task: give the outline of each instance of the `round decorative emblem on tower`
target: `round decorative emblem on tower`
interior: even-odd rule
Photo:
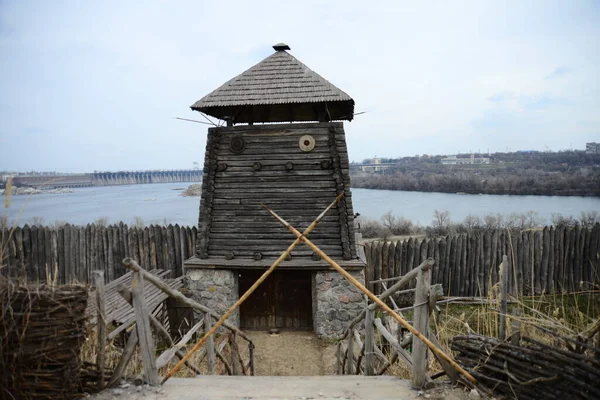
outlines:
[[[310,135],[303,135],[299,140],[299,146],[301,150],[305,152],[309,152],[313,150],[315,146],[315,139]]]

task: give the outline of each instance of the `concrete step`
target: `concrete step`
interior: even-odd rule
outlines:
[[[254,377],[242,376],[199,376],[195,378],[170,378],[163,387],[166,399],[196,400],[213,399],[223,400],[244,399],[351,399],[355,400],[366,399],[412,399],[417,397],[417,391],[411,389],[410,382],[389,376],[375,376],[371,377],[357,376],[261,376]]]

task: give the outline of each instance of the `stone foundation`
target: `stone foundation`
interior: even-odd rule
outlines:
[[[329,339],[333,339],[337,338],[343,334],[344,330],[352,320],[366,307],[366,303],[364,295],[341,275],[336,272],[324,271],[320,271],[313,274],[312,296],[313,300],[313,319],[314,329],[316,333],[320,338]],[[351,272],[352,276],[362,283],[364,283],[364,270]]]
[[[186,287],[191,293],[191,297],[196,301],[222,315],[239,299],[238,272],[234,270],[196,269],[187,269],[186,274]],[[240,317],[238,308],[227,320],[236,326],[239,326]],[[197,321],[203,316],[196,316]]]
[[[329,339],[335,339],[342,335],[348,325],[366,306],[365,297],[361,292],[338,273],[333,271],[317,271],[312,274],[312,312],[314,331],[320,338]],[[222,315],[239,299],[238,270],[203,269],[189,268],[186,271],[186,286],[194,300]],[[227,320],[239,327],[240,320],[239,309]],[[351,272],[352,276],[364,284],[364,270]],[[197,314],[196,321],[203,317]]]

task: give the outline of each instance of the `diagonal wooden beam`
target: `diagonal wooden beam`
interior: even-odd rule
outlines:
[[[258,287],[275,269],[280,263],[286,259],[289,254],[297,245],[301,243],[301,239],[312,231],[322,219],[328,211],[336,205],[340,201],[344,194],[342,193],[319,215],[303,233],[299,233],[299,238],[294,241],[285,251],[272,265],[240,298],[212,327],[193,348],[189,350],[187,354],[179,361],[177,365],[170,370],[164,378],[162,382],[163,384],[180,369],[187,359],[203,345],[207,341],[210,336],[214,334],[217,330],[226,320]]]
[[[351,283],[364,293],[374,302],[378,305],[424,343],[438,356],[445,360],[471,383],[476,384],[477,380],[467,371],[459,365],[449,356],[436,346],[426,337],[422,333],[417,330],[393,310],[383,301],[369,290],[313,243],[297,230],[274,212],[265,206],[268,211],[293,234],[297,237],[295,243],[299,240],[303,242],[326,261]]]

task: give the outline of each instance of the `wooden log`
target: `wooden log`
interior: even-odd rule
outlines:
[[[511,336],[510,340],[512,345],[516,346],[520,345],[521,336],[520,329],[520,323],[521,309],[515,307],[512,311],[511,328]]]
[[[391,242],[387,241],[386,241],[382,244],[381,253],[381,262],[380,266],[381,270],[379,279],[386,279],[390,277],[388,273],[389,272],[388,268],[388,264],[389,260],[388,257],[388,253],[390,245]],[[378,284],[376,284],[380,287],[382,286]],[[381,287],[380,291],[383,290]]]
[[[496,285],[498,281],[497,268],[500,262],[497,257],[498,245],[498,230],[493,230],[491,237],[491,259],[489,279],[489,284],[490,290],[493,285]]]
[[[347,340],[348,340],[347,349],[346,373],[348,375],[353,375],[354,373],[354,336],[353,334],[349,334]]]
[[[402,242],[396,242],[396,245],[394,251],[394,270],[392,276],[396,277],[402,275],[402,271],[401,273],[402,268],[401,263],[402,265]]]
[[[517,234],[515,250],[516,255],[515,258],[515,264],[517,275],[515,284],[516,288],[515,293],[518,297],[522,296],[524,292],[523,283],[523,268],[524,262],[523,255],[524,257],[523,246],[523,233],[521,232]]]
[[[429,240],[425,238],[425,239],[422,240],[420,244],[420,256],[418,261],[418,265],[426,260],[427,260],[427,255],[429,244]]]
[[[460,287],[463,291],[463,293],[467,293],[467,287],[466,283],[468,279],[468,264],[467,260],[468,244],[468,237],[466,234],[462,234],[463,239],[462,246],[461,260],[462,272],[462,281]]]
[[[416,330],[426,337],[428,333],[429,315],[428,305],[429,295],[429,291],[431,280],[429,269],[419,269],[417,277],[417,283],[415,295],[415,303],[413,322],[415,330]],[[427,380],[427,369],[428,365],[427,346],[423,341],[414,336],[412,345],[413,351],[412,356],[413,368],[412,381],[412,386],[416,388],[421,388]]]
[[[529,260],[530,266],[529,264],[528,269],[530,276],[530,293],[532,296],[535,295],[535,232],[529,230],[528,234],[529,238]]]
[[[44,227],[44,256],[43,254],[44,262],[44,269],[52,274],[58,282],[60,282],[59,277],[56,271],[51,261],[52,257],[52,229],[48,227]],[[12,239],[11,237],[11,242],[15,242]],[[79,281],[81,282],[88,283],[85,281]],[[13,265],[10,262],[9,265]]]
[[[542,245],[541,232],[537,231],[534,234],[534,247],[535,251],[534,256],[534,294],[541,294],[542,290],[541,279],[542,272],[541,271]]]
[[[507,302],[507,283],[509,272],[508,258],[505,254],[499,268],[500,282],[500,288],[499,293],[500,297],[499,301],[500,305],[499,322],[499,340],[504,341],[506,337],[506,324]]]
[[[157,269],[157,245],[156,241],[157,239],[155,233],[155,226],[153,225],[148,227],[149,237],[149,261],[150,269]]]
[[[432,273],[432,282],[437,284],[441,284],[440,275],[440,271],[442,267],[443,263],[441,256],[443,254],[442,245],[443,238],[441,239],[436,239],[431,241],[434,243],[434,249],[432,257],[436,261],[436,265]]]
[[[448,235],[446,238],[446,242],[444,258],[444,263],[442,279],[442,285],[449,294],[451,290],[450,278],[451,256],[451,252],[453,251],[452,246],[452,238]]]
[[[394,261],[395,256],[396,242],[390,242],[390,244],[388,248],[387,257],[387,264],[388,266],[386,275],[388,276],[386,277],[393,277],[398,276],[394,274],[395,266],[394,264],[395,260]]]
[[[557,245],[559,249],[558,265],[557,272],[557,289],[564,293],[566,289],[565,280],[566,275],[565,272],[565,261],[566,257],[565,252],[565,246],[567,238],[566,233],[567,229],[563,227],[561,228],[557,228]]]
[[[491,243],[492,237],[491,232],[486,231],[484,235],[484,256],[485,260],[484,265],[484,275],[483,280],[484,288],[483,295],[487,296],[489,292],[490,288],[490,282],[491,280],[490,275],[491,261],[492,263],[491,256],[491,249],[492,245]]]
[[[579,244],[577,262],[577,270],[576,291],[580,291],[584,289],[583,285],[585,280],[584,275],[584,262],[585,257],[584,254],[585,248],[585,244],[587,240],[586,236],[587,228],[581,228],[579,235]]]
[[[463,247],[463,235],[457,235],[456,242],[456,248],[454,256],[455,260],[455,271],[454,278],[452,284],[452,293],[460,295],[462,293],[464,293],[464,288],[462,283],[463,275],[462,255]]]
[[[230,352],[230,357],[232,369],[232,375],[236,376],[240,376],[240,360],[239,349],[236,342],[236,336],[234,332],[230,332],[229,336]],[[241,364],[243,368],[243,361]]]
[[[402,260],[401,271],[400,275],[403,275],[410,271],[410,267],[408,263],[408,242],[409,241],[405,240],[402,243]]]
[[[374,279],[377,280],[381,279],[382,266],[383,258],[383,243],[377,243],[376,248],[375,256],[374,273]],[[374,287],[375,293],[378,294],[382,291],[380,283],[376,283]]]
[[[108,387],[116,387],[125,373],[125,371],[135,351],[136,346],[138,342],[137,330],[135,329],[130,333],[118,363],[109,379]]]
[[[107,241],[106,245],[107,249],[107,253],[106,257],[107,261],[107,267],[109,272],[108,275],[109,282],[115,280],[115,261],[113,251],[115,244],[113,240],[112,229],[109,227],[107,227],[106,230],[107,235],[106,236]]]
[[[140,352],[142,356],[145,377],[149,385],[156,386],[160,383],[158,376],[157,368],[154,353],[154,344],[149,324],[149,311],[144,298],[143,282],[144,274],[138,271],[132,275],[131,290],[133,297],[133,304],[135,312],[136,326],[140,348]]]
[[[175,263],[174,268],[172,274],[177,277],[182,275],[182,268],[184,259],[182,258],[181,245],[181,229],[179,225],[175,224],[173,228],[174,250],[174,257]]]
[[[106,317],[104,281],[104,271],[97,270],[93,272],[93,280],[96,290],[97,324],[96,322],[97,336],[97,354],[96,363],[99,371],[104,371],[105,363],[106,333],[107,335],[106,326]],[[104,374],[101,374],[98,382],[98,390],[100,391],[104,390]]]
[[[173,225],[169,224],[166,229],[167,233],[167,243],[166,243],[168,254],[168,270],[173,271],[170,273],[175,274],[177,270],[175,251],[174,238],[174,230]]]
[[[551,253],[551,233],[550,228],[546,226],[543,230],[541,243],[542,247],[541,273],[541,289],[542,293],[547,293],[549,290],[549,269]]]
[[[215,374],[216,360],[215,356],[215,352],[214,337],[210,336],[206,343],[206,349],[208,357],[208,374],[213,375]],[[207,332],[211,329],[213,325],[212,321],[212,317],[209,313],[205,313],[204,319],[205,321],[205,332]]]
[[[473,279],[475,264],[475,248],[474,235],[468,234],[466,236],[467,251],[466,252],[466,269],[464,287],[465,285],[465,294],[468,296],[474,296],[475,294],[474,288]]]
[[[369,376],[374,375],[373,353],[374,349],[373,348],[374,343],[373,340],[373,311],[367,308],[366,312],[365,321],[365,341],[364,345],[365,361],[364,375]]]
[[[407,244],[407,271],[414,269],[413,266],[415,254],[415,243],[416,239],[413,239],[412,237],[408,239]]]
[[[250,375],[253,376],[255,375],[254,356],[254,345],[252,342],[248,342],[249,358],[249,360],[248,364],[249,364]]]
[[[398,357],[404,361],[408,367],[408,368],[413,369],[412,356],[406,352],[403,347],[394,336],[391,332],[386,329],[383,325],[380,318],[376,318],[373,322],[374,325],[381,334],[384,337],[394,350]]]

